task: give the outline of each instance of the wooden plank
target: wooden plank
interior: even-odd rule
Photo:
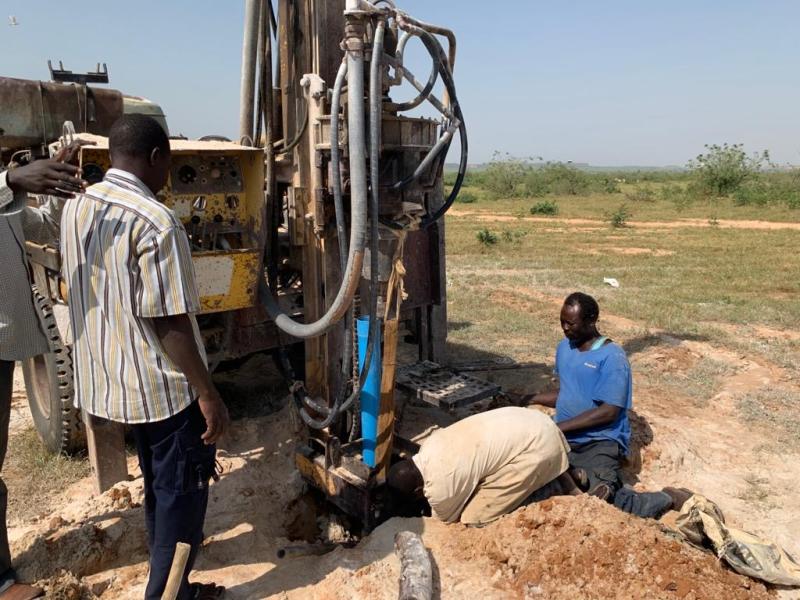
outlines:
[[[384,323],[384,338],[380,406],[377,429],[378,433],[376,449],[377,483],[381,483],[385,480],[390,462],[392,451],[395,416],[395,377],[397,361],[398,320],[390,319]]]
[[[95,489],[97,493],[102,493],[109,489],[118,482],[127,480],[128,476],[123,424],[96,417],[83,412],[83,421],[86,431],[89,458],[95,481]]]

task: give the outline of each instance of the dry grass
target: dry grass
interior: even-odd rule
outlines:
[[[737,407],[743,420],[760,427],[765,427],[769,429],[775,441],[775,450],[788,447],[793,448],[800,448],[800,419],[798,415],[798,397],[795,391],[780,387],[775,387],[741,397],[737,401]]]
[[[602,220],[604,215],[614,210],[623,202],[627,203],[636,221],[669,221],[686,218],[708,220],[732,220],[800,221],[800,210],[790,208],[784,204],[764,206],[753,205],[737,206],[732,198],[713,198],[693,201],[685,205],[662,198],[663,183],[653,182],[645,185],[625,184],[620,185],[621,193],[611,194],[594,193],[586,196],[570,196],[548,195],[546,199],[558,205],[558,218],[586,218]],[[542,201],[541,198],[489,200],[485,192],[477,187],[464,187],[465,192],[474,200],[467,204],[457,204],[456,209],[466,211],[491,209],[507,214],[518,216],[530,216],[530,208]],[[640,199],[642,188],[652,190],[654,195],[644,200]]]
[[[14,480],[9,493],[9,523],[20,522],[49,513],[53,506],[63,504],[63,495],[69,485],[90,474],[89,463],[85,456],[71,457],[50,454],[43,446],[35,430],[32,425],[12,435],[9,441],[9,449],[3,469],[3,474],[7,480]]]
[[[759,327],[779,332],[794,331],[800,319],[800,282],[795,257],[797,231],[715,228],[610,228],[598,219],[621,198],[617,194],[558,198],[560,217],[598,218],[597,225],[521,219],[535,200],[491,201],[482,199],[461,210],[489,212],[511,220],[485,221],[472,214],[448,217],[448,313],[454,324],[448,337],[458,348],[477,347],[486,352],[541,362],[544,369],[552,365],[554,348],[562,336],[557,322],[560,300],[576,289],[595,295],[601,306],[601,327],[626,341],[657,330],[677,339],[695,339],[783,369],[791,380],[800,382],[800,336],[754,334]],[[720,390],[732,366],[702,356],[692,364],[667,369],[638,371],[646,383],[691,397],[700,408]],[[800,418],[796,410],[800,397],[796,384],[743,400],[739,404],[740,413],[755,423],[776,427],[784,441],[800,448]],[[779,206],[737,207],[716,206],[715,215],[721,219],[798,220],[800,213]],[[686,217],[709,217],[695,205],[692,212],[677,214],[671,203],[660,200],[633,205],[634,220],[671,221]],[[475,241],[475,231],[488,227],[500,241],[487,249]],[[618,290],[603,284],[603,277],[614,277],[621,283]]]

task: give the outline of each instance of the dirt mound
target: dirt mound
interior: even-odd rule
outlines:
[[[71,573],[63,571],[48,579],[38,582],[38,586],[45,591],[45,597],[49,600],[93,600],[97,598],[88,585],[81,581]]]
[[[363,560],[383,556],[354,571],[336,570],[317,586],[303,590],[304,597],[317,599],[366,597],[377,599],[396,597],[398,564],[389,551],[394,532],[406,528],[419,530],[436,564],[435,585],[442,598],[542,598],[571,600],[575,598],[629,598],[714,600],[719,599],[772,598],[772,594],[762,584],[736,574],[720,565],[714,556],[688,546],[656,522],[632,517],[593,497],[553,499],[521,509],[482,529],[467,528],[461,525],[446,525],[428,520],[392,520],[380,528],[356,550],[350,560],[363,553]],[[335,559],[345,565],[347,552],[335,552]]]
[[[12,543],[12,549],[18,565],[18,573],[23,580],[38,580],[51,576],[54,565],[80,577],[126,564],[133,559],[146,560],[146,539],[143,524],[141,485],[124,481],[100,496],[78,499],[38,526],[34,527]]]

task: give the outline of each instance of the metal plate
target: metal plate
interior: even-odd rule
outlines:
[[[398,369],[396,380],[399,388],[415,395],[417,399],[446,410],[456,409],[496,395],[500,392],[500,386],[471,376],[454,372],[430,361],[423,361],[411,365],[407,365]]]

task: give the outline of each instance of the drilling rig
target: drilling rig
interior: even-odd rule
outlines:
[[[420,361],[442,362],[447,329],[443,216],[457,196],[467,167],[467,135],[453,77],[457,39],[451,30],[414,19],[390,1],[302,2],[280,0],[275,21],[268,2],[248,1],[243,61],[241,137],[256,141],[265,140],[266,203],[269,222],[264,304],[282,336],[305,340],[304,375],[291,386],[295,412],[304,428],[296,456],[297,469],[338,507],[370,529],[386,512],[380,490],[394,450],[409,446],[393,436],[396,352],[400,328],[412,333]],[[421,43],[430,58],[430,73],[421,81],[403,61],[408,44]],[[443,182],[443,165],[454,137],[460,138],[460,161],[454,185],[445,198]],[[294,278],[302,282],[302,322],[292,318],[280,301]],[[405,115],[425,103],[439,115],[434,119]],[[271,29],[277,25],[277,73],[272,73],[273,51]]]
[[[444,216],[459,192],[467,166],[466,128],[454,80],[456,37],[451,30],[413,18],[390,0],[276,0],[245,0],[239,141],[173,141],[173,164],[167,185],[158,197],[182,219],[191,243],[202,307],[198,319],[212,366],[256,352],[272,350],[288,380],[299,441],[295,461],[300,473],[335,505],[370,529],[387,515],[384,479],[394,454],[413,451],[413,444],[394,435],[394,397],[398,340],[401,333],[416,344],[417,361],[429,365],[443,362],[447,331]],[[38,303],[52,335],[53,354],[32,360],[25,369],[29,397],[51,410],[41,419],[57,430],[51,448],[64,449],[64,417],[71,409],[69,346],[64,324],[56,317],[69,297],[61,284],[57,250],[29,244]],[[121,429],[87,416],[82,420],[100,490],[126,475]],[[93,138],[97,145],[80,149],[84,176],[101,177],[108,167],[107,146],[102,138]],[[403,59],[410,44],[420,44],[430,61],[430,72],[419,80]],[[443,172],[448,151],[457,137],[460,152],[454,184],[445,195]],[[105,131],[80,111],[75,120],[79,136]],[[435,118],[408,115],[425,106]]]

